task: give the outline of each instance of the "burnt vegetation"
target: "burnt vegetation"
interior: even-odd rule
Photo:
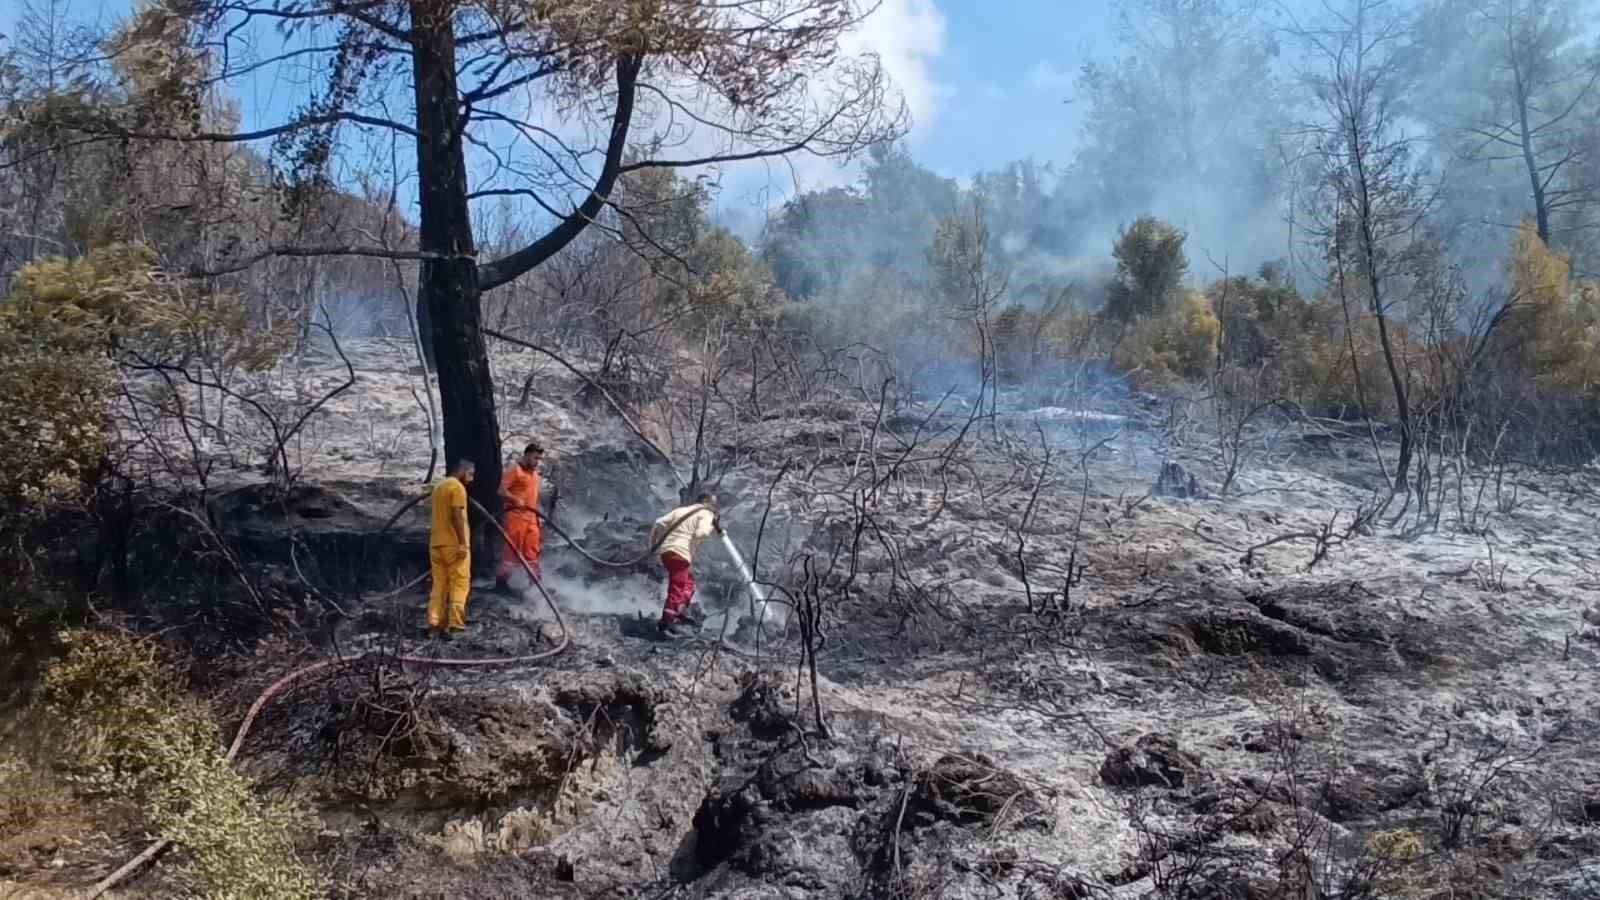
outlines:
[[[1118,6],[1116,57],[1086,64],[1076,83],[1088,111],[1068,163],[1018,162],[958,184],[916,160],[905,107],[876,55],[846,51],[876,7],[832,0],[630,3],[157,0],[106,28],[30,0],[0,43],[0,693],[0,889],[166,896],[505,896],[747,896],[767,888],[818,897],[1214,898],[1585,897],[1600,891],[1594,668],[1600,662],[1599,281],[1600,59],[1573,8],[1537,0],[1349,0],[1318,7],[1132,0]],[[422,491],[457,457],[475,458],[472,630],[452,645],[417,640],[428,546]],[[655,641],[659,575],[641,541],[654,517],[709,489],[741,559],[708,542],[695,561],[707,618],[694,639]],[[529,439],[547,445],[544,580],[490,593],[501,466]],[[745,164],[837,161],[850,185],[786,193],[759,229],[735,228],[717,198]],[[268,118],[240,101],[265,72],[297,98]]]

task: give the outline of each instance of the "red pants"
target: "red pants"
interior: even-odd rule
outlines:
[[[668,586],[661,623],[668,624],[681,621],[692,600],[696,587],[692,573],[690,561],[671,553],[663,553],[660,560],[668,573]]]
[[[505,517],[506,532],[512,540],[505,544],[497,573],[497,579],[507,579],[513,571],[521,571],[521,565],[517,557],[517,551],[526,559],[536,578],[541,577],[540,557],[542,546],[542,534],[538,517],[534,514],[512,512]]]

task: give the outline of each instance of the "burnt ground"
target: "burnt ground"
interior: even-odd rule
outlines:
[[[747,554],[761,538],[758,572],[815,612],[818,642],[815,702],[796,616],[782,606],[758,643],[734,566],[709,542],[696,569],[711,616],[702,640],[663,645],[640,622],[658,612],[662,577],[651,565],[598,570],[550,537],[544,566],[575,641],[567,653],[535,667],[465,671],[365,666],[299,692],[263,717],[243,764],[265,787],[315,807],[323,825],[303,848],[339,897],[1600,897],[1600,764],[1595,757],[1600,654],[1600,472],[1515,470],[1450,496],[1436,528],[1390,513],[1347,535],[1342,529],[1382,485],[1363,437],[1267,435],[1227,498],[1205,433],[1175,442],[1149,404],[1130,398],[1074,420],[1061,409],[1022,409],[942,457],[938,440],[904,449],[941,423],[912,408],[884,418],[866,404],[820,403],[715,430],[732,467],[721,484],[727,527]],[[233,537],[260,565],[285,568],[290,547],[332,612],[215,661],[210,690],[228,727],[259,689],[301,661],[367,650],[436,651],[414,639],[421,592],[379,596],[420,571],[420,518],[377,532],[426,469],[427,446],[406,440],[405,371],[377,344],[363,350],[361,393],[336,403],[294,503],[259,503],[247,468],[223,496]],[[548,375],[550,400],[507,411],[507,432],[542,436],[563,494],[559,521],[602,557],[634,555],[647,522],[677,499],[669,472],[611,417],[576,401],[578,387]],[[449,647],[451,656],[519,655],[550,647],[556,630],[534,596],[493,596],[482,581],[473,597],[471,636]],[[103,848],[73,876],[49,875],[45,856],[2,877],[33,886],[91,880],[116,862]],[[172,896],[184,890],[164,866],[132,883],[129,895]],[[365,408],[397,430],[389,457],[371,455]]]

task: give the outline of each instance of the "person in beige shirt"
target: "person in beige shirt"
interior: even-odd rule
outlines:
[[[659,624],[663,636],[672,638],[686,636],[685,619],[696,589],[692,571],[692,561],[695,550],[708,537],[722,532],[716,498],[712,493],[701,493],[693,504],[676,508],[657,519],[652,526],[649,539],[651,547],[659,546],[660,559],[668,574],[668,583],[663,612]]]

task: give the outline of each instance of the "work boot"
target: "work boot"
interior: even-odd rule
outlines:
[[[430,626],[422,626],[419,631],[418,639],[426,641],[430,639],[435,635],[435,630]]]
[[[680,621],[674,621],[668,622],[664,621],[659,624],[659,630],[661,637],[665,640],[680,640],[693,636],[693,631],[684,623]]]
[[[451,630],[445,630],[440,633],[441,638],[446,642],[452,642],[456,639],[458,632]]]
[[[498,593],[505,594],[513,594],[508,578],[503,576],[496,578],[493,590]]]

